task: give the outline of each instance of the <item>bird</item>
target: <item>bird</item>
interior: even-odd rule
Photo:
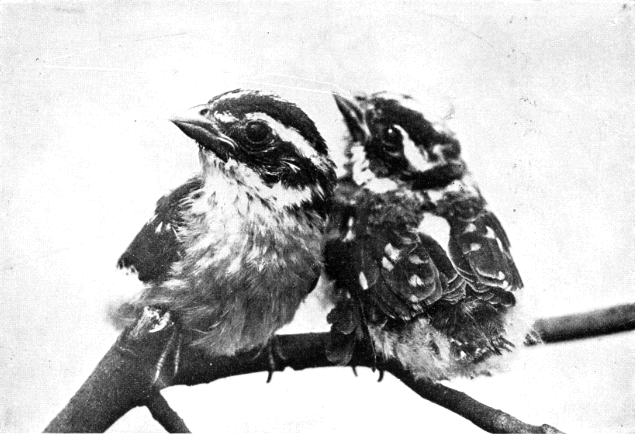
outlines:
[[[333,94],[348,131],[344,175],[339,178],[334,194],[332,215],[324,257],[326,274],[333,282],[337,304],[327,317],[331,327],[327,356],[333,363],[348,364],[358,342],[368,342],[376,359],[396,359],[422,379],[439,380],[461,375],[469,377],[489,372],[488,359],[512,350],[515,345],[511,329],[522,322],[515,317],[516,293],[524,285],[511,253],[509,240],[497,216],[492,212],[462,157],[460,142],[442,120],[431,120],[418,101],[408,95],[386,92],[348,96]],[[434,215],[445,220],[449,229],[447,250],[432,236],[419,228],[426,215]]]
[[[300,304],[313,289],[321,273],[324,237],[336,176],[327,145],[312,119],[297,105],[274,94],[259,90],[235,89],[214,97],[206,103],[173,115],[170,121],[198,145],[200,171],[185,183],[159,199],[153,217],[144,225],[117,262],[118,267],[136,274],[145,287],[121,309],[134,320],[149,306],[168,313],[181,334],[188,337],[188,344],[210,356],[228,356],[266,345],[277,330],[291,321]]]

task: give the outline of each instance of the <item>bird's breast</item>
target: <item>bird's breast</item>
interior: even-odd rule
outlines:
[[[203,188],[184,217],[185,224],[179,234],[185,247],[182,259],[174,268],[176,274],[200,276],[206,275],[206,279],[194,279],[194,282],[209,281],[211,276],[216,283],[243,285],[246,280],[251,284],[245,287],[262,287],[262,279],[255,276],[279,275],[281,279],[287,274],[306,274],[298,268],[314,268],[320,264],[322,241],[322,228],[304,215],[273,207],[253,195],[240,184],[227,183],[223,188]]]

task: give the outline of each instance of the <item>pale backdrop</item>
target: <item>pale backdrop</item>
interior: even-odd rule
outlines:
[[[116,259],[152,212],[155,200],[197,170],[196,146],[166,119],[172,112],[205,102],[214,95],[239,86],[271,89],[299,103],[314,118],[336,154],[345,130],[328,91],[388,90],[412,93],[455,115],[449,123],[463,143],[466,159],[508,231],[535,315],[555,315],[634,301],[635,69],[635,5],[611,1],[555,3],[545,1],[420,3],[367,1],[358,3],[241,2],[89,3],[4,4],[0,6],[1,171],[0,198],[0,431],[41,431],[74,393],[117,336],[105,318],[106,307],[133,286],[133,279],[120,276],[114,267]],[[391,377],[378,385],[370,371],[361,369],[358,379],[347,368],[276,374],[268,386],[265,373],[165,391],[165,395],[193,429],[232,433],[479,432],[473,425],[420,399]],[[533,423],[549,423],[569,432],[635,432],[635,337],[634,333],[525,351],[509,374],[453,384],[485,402]],[[125,416],[111,431],[153,431],[160,429],[143,409]]]

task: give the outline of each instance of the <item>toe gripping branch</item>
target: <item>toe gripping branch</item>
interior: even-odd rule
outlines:
[[[283,371],[287,365],[287,358],[283,352],[280,344],[278,335],[274,335],[268,342],[263,349],[266,351],[267,363],[267,374],[268,372],[266,383],[270,383],[273,377],[274,372],[279,371]]]
[[[177,324],[173,321],[171,313],[154,307],[145,307],[142,315],[137,324],[129,334],[132,339],[143,337],[145,334],[150,335],[156,335],[159,341],[158,345],[163,345],[161,352],[154,366],[154,370],[152,374],[151,387],[159,390],[171,384],[178,373],[183,342],[183,336]],[[170,371],[168,368],[170,357],[172,357]],[[166,341],[164,337],[166,333],[170,334]]]

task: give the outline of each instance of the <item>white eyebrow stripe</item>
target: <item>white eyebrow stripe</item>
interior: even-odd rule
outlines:
[[[282,102],[290,103],[277,95],[272,93],[260,91],[249,89],[239,89],[239,90],[232,92],[224,94],[217,99],[215,103],[228,100],[239,99],[246,96],[263,96],[275,100]]]
[[[245,117],[248,119],[256,119],[266,121],[282,140],[292,143],[304,157],[311,159],[321,157],[318,153],[304,137],[295,129],[284,125],[268,115],[260,112],[247,114]]]
[[[226,111],[214,114],[214,117],[221,122],[225,123],[229,123],[237,121],[238,119],[230,113]]]
[[[401,132],[403,139],[403,145],[404,155],[412,168],[420,172],[428,170],[437,165],[429,161],[425,158],[423,153],[427,153],[426,151],[416,146],[416,145],[404,128],[398,125],[393,125]]]

